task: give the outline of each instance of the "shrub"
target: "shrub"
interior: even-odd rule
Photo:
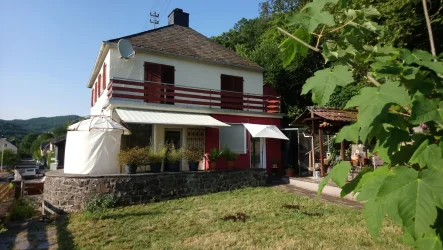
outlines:
[[[167,154],[166,157],[169,163],[170,162],[178,162],[182,159],[184,154],[183,149],[176,149],[174,144],[170,144],[168,148],[169,149]]]
[[[121,150],[118,154],[118,158],[120,166],[130,165],[134,164],[135,165],[140,165],[148,163],[148,156],[144,148],[143,148],[136,147],[125,150]]]
[[[213,148],[212,149],[209,154],[209,161],[214,162],[212,161],[217,161],[222,155],[222,151],[220,151],[216,148],[215,147]]]
[[[93,217],[98,218],[102,217],[102,216],[108,208],[109,209],[116,207],[117,203],[117,200],[111,195],[110,194],[100,195],[97,194],[85,203],[84,210],[85,211],[92,215]]]
[[[222,150],[221,152],[224,157],[225,157],[227,161],[234,161],[238,158],[239,154],[233,152],[229,147],[225,146]]]
[[[12,221],[21,220],[23,220],[32,217],[35,213],[35,211],[30,201],[26,199],[22,198],[14,202],[14,203],[11,208],[11,217],[10,217]]]
[[[202,149],[198,148],[186,148],[184,151],[184,156],[187,161],[194,162],[198,162],[202,160],[204,156],[204,152]]]
[[[145,149],[147,153],[148,158],[150,163],[162,163],[165,158],[167,151],[167,147],[164,145],[158,146],[156,150],[153,146],[146,147]]]

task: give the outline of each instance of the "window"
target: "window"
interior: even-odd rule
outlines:
[[[233,152],[241,154],[245,154],[246,152],[246,130],[242,124],[229,124],[232,126],[228,127],[220,127],[219,131],[220,139],[220,148],[226,147],[230,148]]]
[[[225,75],[221,74],[221,90],[226,92],[221,92],[221,109],[232,109],[243,110],[243,78],[237,76]]]
[[[144,65],[144,80],[150,82],[150,84],[145,85],[145,96],[147,96],[149,102],[154,103],[159,103],[174,104],[174,94],[173,96],[174,91],[171,87],[175,81],[175,68],[172,66],[160,64],[145,62]],[[168,83],[168,87],[159,89],[162,94],[159,94],[158,89],[151,82]]]
[[[125,149],[135,147],[145,147],[150,145],[152,134],[152,125],[150,124],[132,124],[130,123],[126,125],[131,132],[131,134],[129,135],[123,135],[122,137],[121,144],[121,148]]]

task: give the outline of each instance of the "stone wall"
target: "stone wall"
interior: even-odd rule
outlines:
[[[101,176],[97,175],[87,176],[83,175],[65,174],[60,170],[47,172],[44,187],[44,209],[48,212],[53,212],[58,213],[79,211],[90,198],[96,194],[112,194],[119,199],[120,204],[138,204],[205,194],[231,190],[246,187],[255,187],[265,185],[267,175],[265,169],[243,169],[245,170],[225,171],[216,171],[180,172],[174,173],[170,172],[127,175],[126,174]]]

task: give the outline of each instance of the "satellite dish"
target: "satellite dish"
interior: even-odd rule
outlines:
[[[121,56],[121,58],[128,59],[130,59],[134,57],[135,56],[135,52],[132,45],[129,40],[124,39],[120,39],[118,43],[118,49]]]

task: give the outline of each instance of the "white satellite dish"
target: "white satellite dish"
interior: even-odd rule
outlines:
[[[124,39],[120,39],[118,43],[118,49],[121,56],[121,58],[128,59],[130,59],[134,57],[135,56],[135,52],[132,45],[129,40]]]

